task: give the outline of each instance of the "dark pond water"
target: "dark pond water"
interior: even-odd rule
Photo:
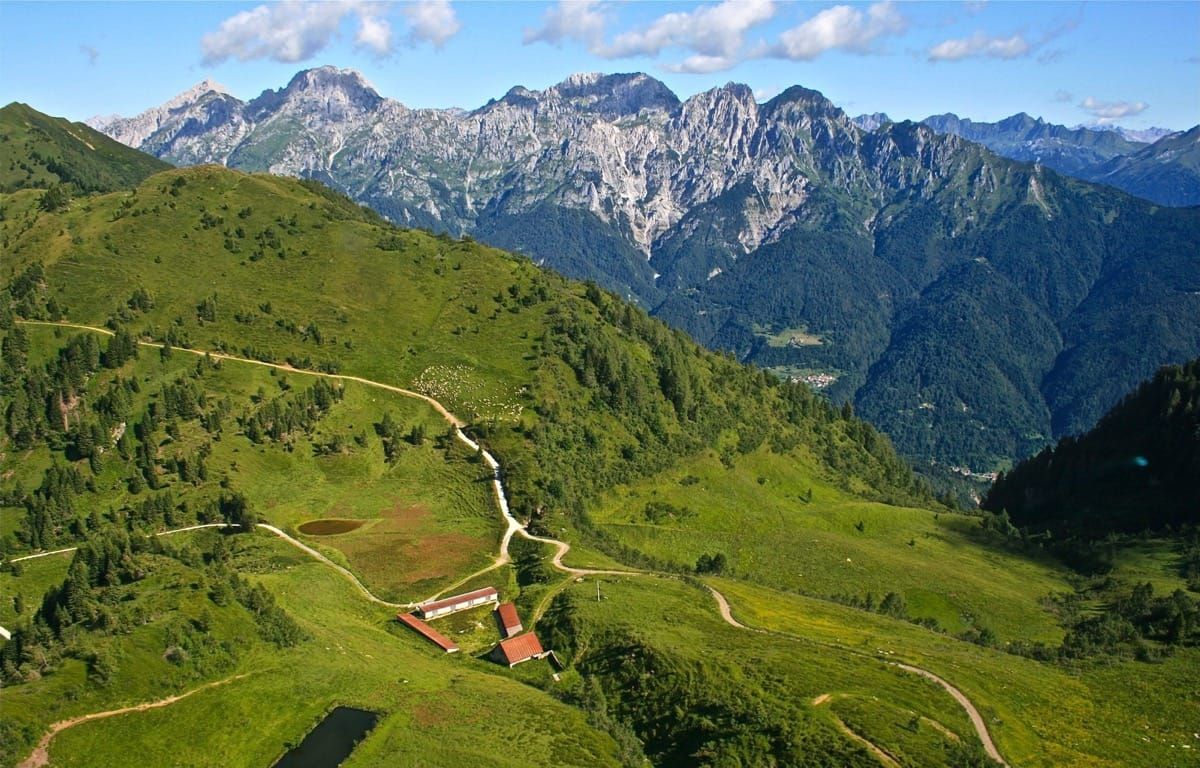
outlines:
[[[323,519],[306,522],[297,527],[300,532],[309,535],[334,535],[352,531],[362,526],[367,521],[359,520],[333,519]]]
[[[328,714],[303,740],[299,745],[288,752],[275,764],[274,768],[337,768],[351,753],[357,744],[376,723],[379,717],[375,712],[346,707],[337,707]]]

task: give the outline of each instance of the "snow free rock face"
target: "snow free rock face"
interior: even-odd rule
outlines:
[[[402,225],[470,235],[577,278],[593,279],[709,345],[790,376],[824,376],[830,398],[849,401],[920,462],[986,471],[1093,423],[1118,398],[1157,368],[1200,354],[1200,264],[1191,258],[1198,219],[1186,210],[1160,209],[1111,189],[1064,178],[1043,164],[1017,162],[993,153],[967,136],[1067,158],[1101,158],[1135,143],[1115,132],[1067,129],[1021,114],[995,124],[978,124],[949,115],[931,119],[936,128],[875,115],[855,121],[815,90],[795,86],[760,104],[747,86],[732,83],[680,100],[660,82],[644,74],[580,74],[540,91],[518,86],[478,109],[412,109],[380,95],[356,72],[323,67],[298,73],[287,85],[244,103],[208,83],[138,117],[101,121],[107,134],[176,163],[219,163],[240,169],[319,179]],[[1196,148],[1188,133],[1147,146],[1145,162],[1108,168],[1105,178],[1184,187],[1186,179],[1146,171],[1156,147],[1175,157]],[[778,333],[801,327],[824,342],[819,345],[775,345]],[[1129,348],[1130,327],[1145,329],[1137,349]]]

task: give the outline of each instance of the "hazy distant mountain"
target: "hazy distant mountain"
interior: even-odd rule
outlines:
[[[886,124],[893,122],[891,118],[885,113],[877,112],[878,113],[864,114],[852,118],[852,122],[858,127],[868,132],[873,131]]]
[[[1158,127],[1153,127],[1145,129],[1131,129],[1115,125],[1093,125],[1089,126],[1076,126],[1076,128],[1087,128],[1098,131],[1114,131],[1131,142],[1150,144],[1168,136],[1180,132],[1175,130]]]
[[[1108,184],[1165,205],[1182,206],[1200,204],[1200,125],[1186,132],[1171,134],[1132,154],[1114,158],[1090,171],[1088,178],[1093,181]]]
[[[945,118],[941,133],[925,125],[888,122],[866,132],[818,92],[795,86],[761,105],[745,85],[729,84],[680,101],[663,84],[644,74],[578,75],[540,92],[519,87],[473,111],[413,109],[379,95],[357,72],[324,68],[298,73],[285,88],[244,103],[215,89],[198,89],[173,107],[106,124],[106,131],[176,163],[216,162],[246,169],[320,178],[401,223],[468,234],[626,294],[713,347],[823,386],[836,398],[853,398],[862,413],[883,426],[910,455],[987,469],[1089,424],[1125,391],[1161,364],[1200,355],[1200,264],[1193,243],[1200,238],[1200,212],[1162,210],[1110,190],[1062,178],[1048,168],[1010,161],[954,134],[974,127]],[[1058,128],[1020,115],[1002,123],[1059,152],[1111,158],[1133,145],[1115,133],[1088,131],[1071,145]]]
[[[982,144],[998,154],[1013,159],[1039,163],[1074,177],[1108,184],[1160,204],[1179,206],[1200,204],[1200,177],[1196,173],[1194,140],[1188,147],[1176,142],[1155,151],[1149,150],[1148,141],[1160,142],[1182,134],[1158,128],[1135,131],[1113,126],[1078,126],[1073,128],[1052,124],[1020,113],[995,123],[976,122],[949,114],[928,117],[922,122],[940,132],[957,135]]]
[[[1084,127],[1071,129],[1020,113],[994,123],[977,122],[948,113],[929,117],[922,122],[942,133],[950,133],[983,144],[993,151],[1012,159],[1040,163],[1063,173],[1078,177],[1089,169],[1114,157],[1129,154],[1142,148],[1142,144],[1129,140],[1117,131],[1099,131]]]

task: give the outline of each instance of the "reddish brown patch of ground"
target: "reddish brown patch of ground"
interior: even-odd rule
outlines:
[[[413,719],[416,725],[423,729],[441,726],[456,720],[454,711],[450,706],[436,700],[420,702],[413,709]]]
[[[448,531],[439,531],[430,511],[421,505],[398,505],[385,512],[382,518],[337,540],[335,546],[345,554],[352,568],[372,590],[392,593],[393,598],[411,599],[418,596],[408,594],[412,585],[452,578],[470,569],[480,552],[489,550],[492,545],[489,539]]]

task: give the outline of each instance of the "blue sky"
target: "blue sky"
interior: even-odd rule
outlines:
[[[79,120],[95,114],[133,114],[160,103],[209,76],[243,99],[283,85],[300,69],[326,64],[359,69],[382,94],[414,107],[479,106],[514,85],[543,88],[579,71],[646,72],[665,81],[681,98],[730,81],[747,83],[764,99],[795,83],[820,90],[851,114],[882,111],[899,120],[950,111],[979,120],[994,120],[1021,111],[1069,125],[1107,120],[1131,127],[1185,128],[1200,122],[1200,2],[921,2],[821,3],[740,0],[700,3],[632,2],[490,2],[329,0],[325,2],[237,3],[210,2],[26,3],[0,0],[0,103],[22,100],[43,111]]]

